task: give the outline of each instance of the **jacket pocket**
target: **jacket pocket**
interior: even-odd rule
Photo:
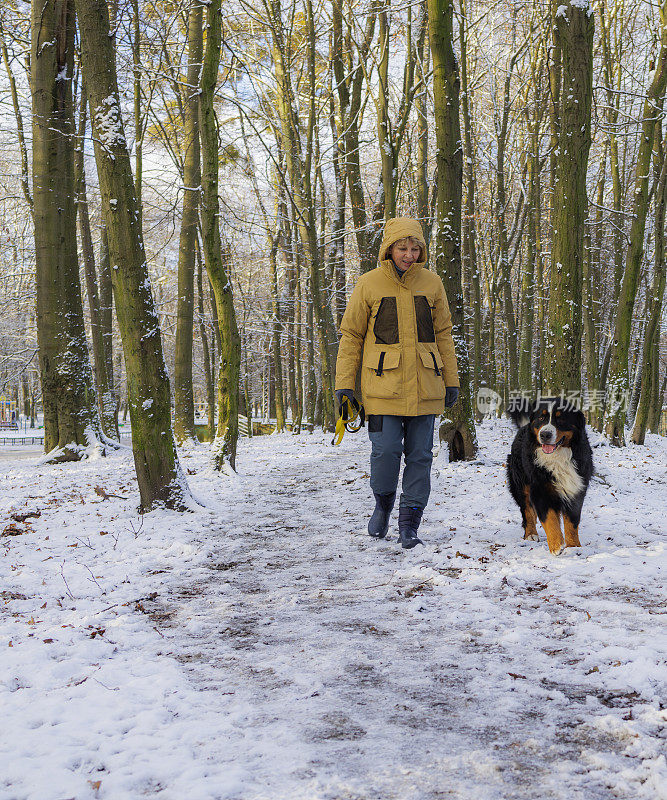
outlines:
[[[395,344],[399,343],[399,335],[396,297],[383,297],[378,308],[375,318],[373,330],[376,344]]]
[[[364,353],[362,376],[362,393],[369,397],[390,399],[399,395],[401,386],[401,377],[400,362],[401,354],[400,350],[389,350],[373,349]]]
[[[444,399],[445,393],[445,389],[443,373],[443,363],[440,355],[437,350],[432,350],[423,351],[418,351],[419,360],[417,364],[419,389],[419,393],[420,399],[431,400],[435,400]]]
[[[431,307],[426,296],[416,295],[414,298],[417,332],[417,338],[419,342],[432,343],[436,342]]]

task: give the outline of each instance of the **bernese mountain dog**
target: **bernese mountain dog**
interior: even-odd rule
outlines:
[[[507,472],[510,492],[521,510],[525,540],[539,541],[536,523],[538,517],[545,531],[550,552],[558,556],[565,547],[580,546],[578,529],[583,503],[593,471],[592,453],[585,428],[584,414],[563,397],[542,397],[530,404],[527,410],[512,411],[508,414],[519,427],[507,460]],[[563,531],[560,522],[561,514],[563,519]]]

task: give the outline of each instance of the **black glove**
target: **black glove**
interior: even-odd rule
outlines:
[[[445,402],[445,408],[451,408],[455,404],[459,396],[459,387],[446,387]]]
[[[340,390],[335,390],[334,394],[338,404],[339,410],[345,398],[347,397],[349,401],[350,406],[353,406],[355,398],[354,395],[354,391],[349,389],[338,389]]]

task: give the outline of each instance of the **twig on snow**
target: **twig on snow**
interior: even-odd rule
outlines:
[[[356,587],[325,587],[318,590],[319,592],[324,591],[360,591],[369,589],[382,587],[391,584],[396,573],[395,570],[390,579],[386,582],[378,584],[368,586]]]
[[[92,580],[97,586],[100,590],[103,595],[106,594],[105,590],[103,589],[95,577],[93,573],[90,568],[86,565],[84,565],[90,575]]]
[[[64,564],[61,564],[60,573],[66,587],[66,591],[69,598],[73,600],[75,599],[71,591],[67,581],[64,574]]]

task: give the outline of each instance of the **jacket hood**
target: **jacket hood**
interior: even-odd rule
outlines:
[[[423,265],[427,262],[427,251],[424,234],[421,225],[419,221],[413,218],[393,218],[386,221],[382,242],[379,251],[379,261],[382,262],[389,259],[388,251],[391,246],[397,241],[404,238],[413,237],[418,240],[422,248],[422,253],[420,258],[416,263]]]

